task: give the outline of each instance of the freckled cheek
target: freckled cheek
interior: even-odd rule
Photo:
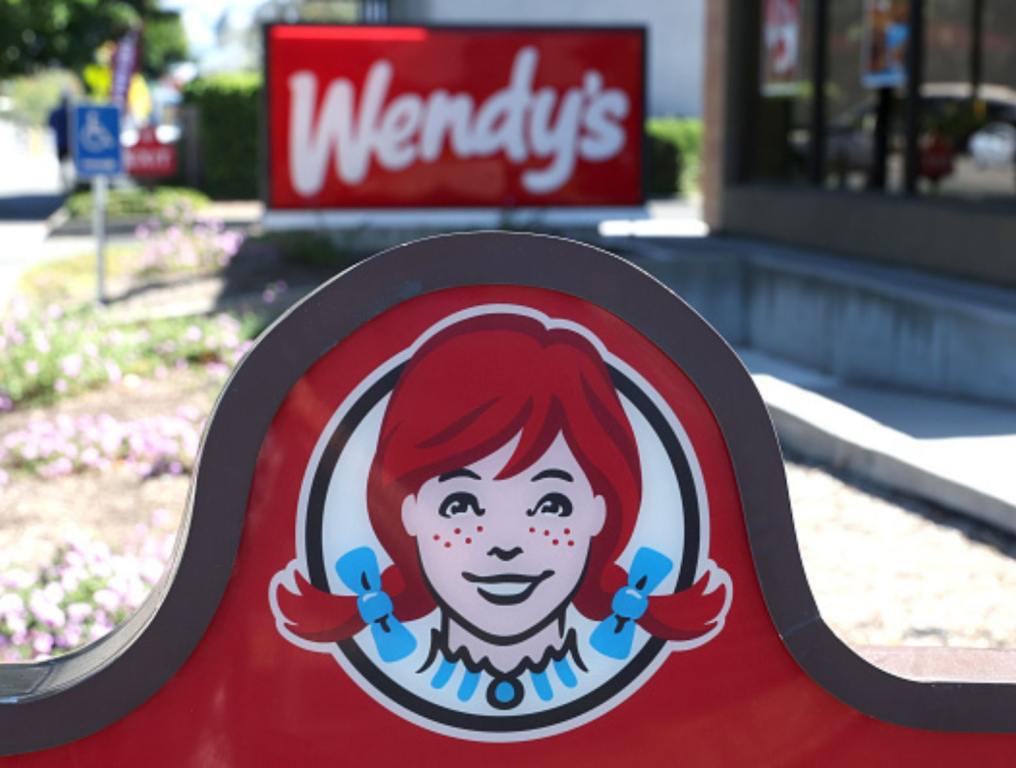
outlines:
[[[485,531],[484,526],[470,521],[449,521],[441,520],[433,525],[425,534],[422,544],[432,550],[443,551],[453,550],[457,547],[470,546],[481,540]]]
[[[587,547],[592,536],[591,532],[584,530],[573,522],[565,519],[558,520],[545,520],[537,525],[528,526],[528,535],[541,545],[557,548],[573,549]]]

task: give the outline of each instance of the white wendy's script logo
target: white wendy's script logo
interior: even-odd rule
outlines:
[[[364,181],[373,159],[385,170],[400,171],[418,162],[433,163],[441,154],[447,139],[451,152],[459,158],[486,157],[502,153],[514,164],[523,164],[534,158],[547,161],[540,167],[526,169],[520,177],[524,188],[532,194],[548,194],[567,183],[579,158],[595,162],[608,160],[624,148],[626,137],[622,122],[631,109],[627,94],[618,88],[605,88],[602,75],[596,70],[585,71],[581,84],[562,91],[549,86],[532,89],[539,57],[535,47],[523,47],[516,53],[508,84],[477,104],[469,94],[437,89],[428,94],[404,93],[387,100],[394,67],[386,59],[377,60],[368,71],[358,103],[355,84],[340,77],[329,84],[317,116],[314,108],[318,101],[318,76],[305,69],[290,75],[289,153],[292,184],[299,194],[310,197],[320,191],[325,181],[330,154],[334,159],[336,174],[348,186]]]

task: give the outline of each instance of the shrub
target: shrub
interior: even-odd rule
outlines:
[[[245,238],[242,232],[226,229],[224,222],[182,210],[179,215],[168,218],[154,218],[136,228],[135,235],[143,243],[140,258],[140,273],[146,275],[162,275],[180,272],[197,271],[226,267],[237,253]]]
[[[653,163],[650,187],[654,193],[687,196],[697,194],[701,169],[702,141],[703,128],[701,120],[696,118],[652,118],[646,122],[646,133],[649,138],[651,158]],[[657,147],[662,143],[673,147],[672,153]],[[676,156],[671,174],[671,156]],[[674,186],[669,185],[669,178],[674,178]]]
[[[22,403],[48,402],[98,386],[158,374],[171,368],[197,365],[225,367],[235,364],[249,346],[248,340],[260,330],[263,321],[253,317],[238,319],[224,313],[212,317],[168,318],[120,326],[106,313],[87,308],[66,312],[54,304],[41,313],[31,313],[22,300],[16,300],[13,314],[0,325],[0,413]]]
[[[651,133],[647,133],[647,137],[650,160],[650,170],[649,189],[651,197],[670,197],[679,192],[679,184],[682,159],[676,144]]]
[[[201,187],[212,197],[220,199],[248,199],[258,197],[259,118],[262,81],[259,73],[228,73],[197,78],[184,88],[184,102],[196,106],[198,112],[199,146],[201,170]]]
[[[107,197],[107,215],[111,218],[156,216],[161,219],[167,220],[179,215],[181,211],[196,211],[207,206],[210,201],[206,195],[197,190],[181,187],[156,187],[155,189],[133,188],[111,190]],[[82,191],[72,195],[65,201],[68,212],[72,218],[83,219],[91,216],[94,202],[90,191]]]

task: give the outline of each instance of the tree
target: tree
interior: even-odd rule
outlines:
[[[142,70],[146,76],[156,76],[164,73],[169,65],[187,59],[188,53],[186,36],[178,13],[162,11],[150,15],[144,22],[142,42]]]
[[[173,14],[158,9],[158,0],[0,0],[0,79],[33,72],[46,67],[65,67],[79,72],[94,59],[96,50],[105,42],[117,40],[133,26],[150,20],[154,26],[154,60],[145,59],[146,65],[163,65],[177,55],[185,52],[181,30],[178,37],[172,26],[179,27],[179,19],[171,20]]]

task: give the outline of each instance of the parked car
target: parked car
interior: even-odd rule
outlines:
[[[989,124],[1005,124],[1016,127],[1016,89],[994,84],[983,85],[978,89],[979,107],[971,102],[972,90],[970,83],[954,82],[935,82],[922,85],[922,121],[926,133],[937,134],[938,140],[928,144],[940,149],[944,140],[951,146],[953,154],[965,152],[972,136]],[[871,168],[874,154],[874,138],[876,119],[876,95],[872,92],[865,99],[842,112],[828,123],[825,142],[827,168],[836,173],[866,172]],[[890,151],[903,151],[903,109],[896,108],[893,113],[890,135]],[[793,148],[803,159],[809,150],[809,138],[806,131],[798,131],[791,138]]]

